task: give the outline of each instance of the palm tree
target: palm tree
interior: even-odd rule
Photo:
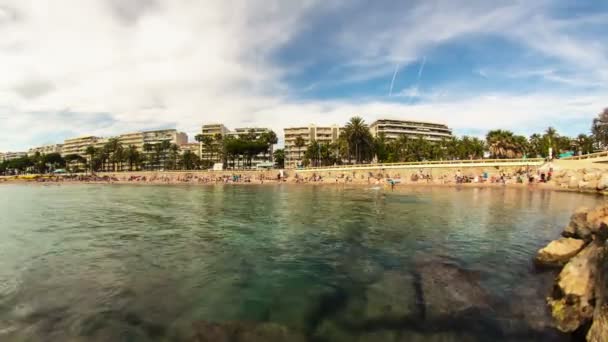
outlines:
[[[522,156],[528,148],[527,145],[527,139],[522,136],[515,136],[512,131],[500,130],[491,130],[486,136],[487,147],[493,158],[513,158]]]
[[[284,168],[285,154],[285,153],[284,149],[276,149],[273,154],[274,160],[279,168]]]
[[[93,173],[93,160],[97,154],[98,152],[96,148],[92,146],[88,146],[84,153],[88,156],[89,156],[89,169],[91,173],[92,175]]]
[[[305,146],[306,144],[306,143],[302,136],[297,136],[294,142],[294,146],[298,149],[298,160],[301,161],[301,148]]]
[[[211,136],[203,136],[201,139],[201,143],[204,148],[206,152],[206,155],[209,156],[208,162],[211,163],[213,162],[213,158],[214,140]]]
[[[125,158],[127,162],[129,167],[129,171],[133,171],[133,166],[138,164],[140,160],[140,154],[135,146],[131,145],[129,145],[125,153]]]
[[[272,156],[271,149],[272,151],[272,146],[278,143],[278,139],[276,134],[274,131],[270,130],[270,131],[262,133],[261,137],[260,138],[261,142],[265,145],[265,149],[263,152],[264,160],[266,160],[266,154],[270,152],[270,158],[272,161]]]
[[[356,163],[361,163],[364,159],[368,159],[372,151],[372,137],[368,126],[361,117],[355,116],[349,120],[344,129],[344,134],[348,143],[350,152],[352,153],[354,147],[354,154]]]
[[[172,162],[171,168],[174,170],[177,169],[178,160],[179,154],[179,146],[176,144],[170,144],[169,150],[170,154],[170,158],[169,158]]]
[[[152,144],[148,143],[144,143],[143,146],[143,150],[146,154],[144,159],[146,160],[147,168],[148,169],[150,169],[151,159],[152,154],[150,153],[154,150],[154,146]]]

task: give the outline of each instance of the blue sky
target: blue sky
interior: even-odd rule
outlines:
[[[608,1],[366,1],[362,0],[252,1],[88,0],[54,0],[52,4],[33,0],[0,0],[0,74],[4,76],[0,86],[0,151],[19,150],[76,136],[92,134],[104,136],[145,129],[178,128],[193,136],[203,123],[223,122],[230,127],[269,126],[281,134],[284,126],[309,124],[341,124],[355,114],[369,122],[384,117],[445,122],[459,134],[483,136],[488,129],[503,128],[527,135],[553,125],[562,134],[588,133],[592,118],[608,104]]]

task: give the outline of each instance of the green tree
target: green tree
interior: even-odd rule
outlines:
[[[182,169],[189,170],[193,170],[199,167],[200,159],[196,154],[189,150],[186,150],[181,156],[180,161],[180,165]]]
[[[305,140],[300,136],[296,137],[296,138],[294,142],[294,146],[298,149],[298,160],[301,160],[301,150],[306,144]]]
[[[361,117],[355,116],[349,120],[345,126],[343,133],[348,144],[349,161],[351,158],[351,154],[354,158],[356,163],[358,164],[372,159],[373,151],[373,139],[370,132],[369,127]]]
[[[284,149],[278,149],[273,152],[274,161],[278,168],[284,168],[285,158],[285,153]]]
[[[133,172],[134,168],[139,168],[139,167],[141,163],[141,155],[136,146],[132,145],[129,145],[126,150],[125,153],[125,159],[128,165],[128,170]]]
[[[495,130],[489,131],[486,137],[487,146],[490,153],[493,158],[503,159],[506,158],[519,158],[524,154],[527,148],[527,138],[520,136],[515,136],[513,132],[499,129],[500,130]]]
[[[597,117],[593,119],[591,131],[592,131],[592,135],[594,139],[602,149],[605,149],[608,144],[608,108],[605,108],[602,112],[597,115]]]

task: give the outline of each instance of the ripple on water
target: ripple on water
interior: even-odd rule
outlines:
[[[530,278],[530,259],[536,250],[559,233],[575,206],[599,204],[600,199],[584,195],[514,189],[461,189],[433,188],[399,192],[350,188],[296,187],[268,187],[77,186],[65,187],[0,187],[0,198],[10,198],[0,208],[0,340],[61,341],[77,338],[88,340],[179,340],[189,335],[193,321],[271,321],[301,332],[309,337],[330,336],[349,341],[357,337],[366,338],[458,340],[458,336],[471,340],[498,339],[487,330],[469,330],[457,336],[450,321],[443,321],[433,329],[420,315],[404,321],[407,326],[395,326],[384,320],[363,320],[358,312],[377,315],[378,307],[391,302],[382,297],[399,287],[393,279],[417,280],[415,261],[421,255],[440,256],[465,274],[478,276],[481,287],[493,296],[491,303],[502,303],[512,293],[520,293],[520,280]],[[514,319],[508,312],[505,319]]]

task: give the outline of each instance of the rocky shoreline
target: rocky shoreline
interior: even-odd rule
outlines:
[[[594,209],[580,208],[572,216],[569,224],[564,230],[560,239],[553,241],[539,251],[535,260],[537,265],[542,268],[556,268],[560,269],[552,290],[547,300],[557,327],[560,331],[585,336],[587,341],[594,342],[608,341],[608,248],[606,242],[608,238],[608,206],[602,206]]]

